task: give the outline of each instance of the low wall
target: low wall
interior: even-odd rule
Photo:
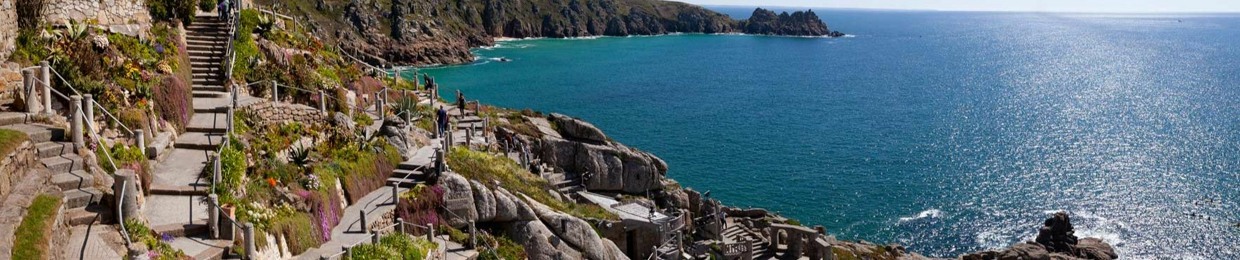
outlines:
[[[33,142],[26,140],[21,144],[12,152],[0,158],[0,197],[4,197],[13,191],[14,186],[33,168],[40,162],[37,159],[37,150]]]
[[[18,31],[18,26],[16,8],[16,0],[0,0],[0,61],[8,60],[9,56],[15,49],[15,41]]]
[[[144,0],[44,0],[43,21],[47,23],[59,25],[68,20],[82,21],[95,20],[98,24],[116,32],[130,34],[150,28],[151,19]]]
[[[299,122],[303,124],[313,124],[326,122],[326,116],[316,108],[298,104],[280,103],[268,101],[264,101],[247,106],[241,108],[241,111],[254,115],[254,118],[260,122],[253,122],[259,126],[277,123],[292,122]]]

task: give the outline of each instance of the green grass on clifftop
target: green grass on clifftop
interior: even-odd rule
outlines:
[[[24,133],[17,131],[6,129],[0,129],[0,156],[4,156],[9,154],[15,149],[24,141],[28,139],[28,136]]]
[[[16,235],[12,252],[13,259],[45,259],[49,251],[47,247],[53,224],[55,219],[55,215],[59,209],[61,201],[60,197],[43,194],[35,198],[28,209],[21,223],[14,234]]]
[[[569,203],[553,198],[548,191],[552,189],[547,181],[523,169],[515,162],[508,158],[454,146],[448,158],[449,167],[453,170],[467,178],[488,185],[498,182],[500,186],[516,195],[523,194],[558,211],[564,212],[580,218],[608,219],[612,220],[619,219],[616,215],[596,205]]]

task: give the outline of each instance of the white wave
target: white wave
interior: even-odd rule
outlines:
[[[915,217],[903,217],[899,218],[899,222],[904,222],[911,221],[919,219],[934,218],[940,218],[944,214],[940,210],[932,208],[918,213]]]

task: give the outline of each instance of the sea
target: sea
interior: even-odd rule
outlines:
[[[439,82],[446,99],[461,89],[469,99],[499,106],[562,113],[593,122],[615,140],[658,155],[669,163],[668,177],[731,206],[765,208],[810,226],[821,225],[839,239],[902,244],[911,251],[934,257],[953,257],[977,250],[998,249],[1033,238],[1044,219],[1056,211],[1070,212],[1078,236],[1104,238],[1125,259],[1240,259],[1240,84],[1240,14],[1109,14],[903,11],[814,9],[833,28],[849,35],[836,38],[685,34],[652,36],[509,40],[474,50],[476,63],[421,69]],[[753,7],[710,7],[738,18],[747,18]]]

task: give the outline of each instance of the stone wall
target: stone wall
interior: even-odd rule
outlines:
[[[304,124],[309,124],[326,122],[326,116],[316,108],[298,104],[281,103],[266,101],[257,103],[243,107],[240,110],[245,113],[251,113],[258,122],[254,123],[258,125],[267,125],[275,123],[294,122],[300,122]]]
[[[0,158],[0,197],[7,195],[13,190],[15,185],[26,175],[29,170],[36,166],[38,162],[37,157],[37,150],[31,141],[27,140],[22,142],[16,149]]]
[[[18,28],[16,8],[16,0],[0,0],[0,61],[8,60],[9,56],[15,49],[15,41],[17,36]]]
[[[23,79],[21,73],[21,68],[20,64],[12,62],[3,62],[0,66],[0,100],[13,99],[19,96],[22,88]],[[8,58],[6,56],[0,58]]]
[[[151,19],[144,0],[46,0],[43,15],[43,21],[52,24],[62,24],[67,20],[85,21],[94,20],[106,28],[115,32],[130,34],[150,28]]]

